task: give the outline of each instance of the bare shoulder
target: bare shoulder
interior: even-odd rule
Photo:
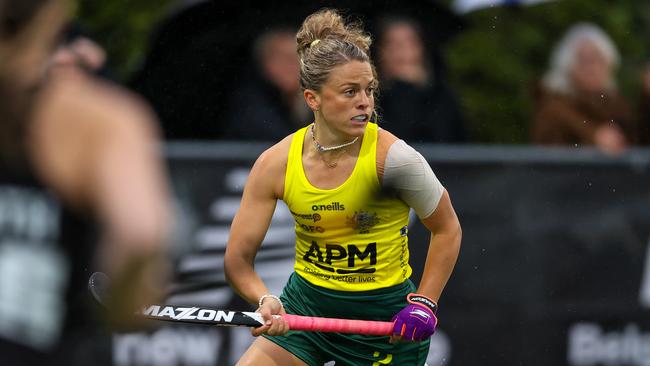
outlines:
[[[378,130],[378,136],[377,147],[378,151],[381,150],[386,150],[386,152],[395,141],[399,140],[399,138],[390,132],[384,129],[380,128]]]
[[[281,198],[283,194],[284,184],[284,179],[287,167],[287,161],[292,139],[295,134],[291,134],[279,142],[270,147],[259,156],[256,161],[251,172],[251,178],[259,181],[261,180],[270,184],[275,198]]]
[[[271,168],[277,168],[281,166],[286,166],[286,161],[288,157],[290,147],[293,136],[293,133],[272,146],[265,150],[257,159],[257,163],[262,164]]]

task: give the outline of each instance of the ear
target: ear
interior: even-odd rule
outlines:
[[[310,109],[315,112],[319,110],[321,105],[321,99],[317,92],[313,90],[309,89],[305,89],[303,93],[304,98]]]

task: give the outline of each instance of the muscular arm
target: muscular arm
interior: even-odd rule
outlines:
[[[460,224],[453,208],[451,202],[448,192],[445,190],[441,198],[435,211],[428,217],[421,220],[424,225],[431,233],[426,261],[422,277],[418,289],[418,293],[426,295],[435,301],[438,301],[445,286],[452,272],[459,254],[462,234]]]
[[[152,301],[157,301],[162,294],[160,283],[164,280],[166,271],[162,255],[170,229],[170,194],[160,153],[153,114],[137,98],[118,88],[77,75],[65,75],[51,83],[37,112],[31,136],[34,158],[41,176],[66,201],[81,212],[92,213],[103,229],[104,245],[100,247],[100,268],[111,275],[115,296],[111,296],[114,302],[115,325],[121,326],[132,310]]]
[[[378,143],[378,169],[383,185],[395,190],[400,198],[415,210],[424,225],[431,233],[427,257],[423,275],[417,292],[426,295],[437,302],[446,283],[450,276],[459,253],[461,234],[460,224],[451,203],[449,195],[440,183],[424,158],[412,148],[386,131],[381,131]]]
[[[282,196],[288,149],[290,142],[290,136],[262,154],[255,163],[248,178],[243,194],[240,207],[232,223],[224,260],[225,274],[232,288],[243,298],[251,304],[256,304],[262,295],[269,294],[267,287],[254,269],[254,260],[270,224],[278,199]],[[265,322],[264,326],[252,330],[252,335],[257,336],[264,333],[271,335],[285,334],[289,329],[285,320],[271,317],[275,314],[283,314],[284,310],[280,303],[268,297],[259,310]]]
[[[256,304],[261,295],[268,294],[268,289],[254,269],[254,263],[255,257],[270,224],[277,202],[283,191],[286,151],[283,155],[283,141],[262,154],[255,163],[247,180],[239,209],[233,220],[224,260],[226,278],[237,293],[251,304]]]

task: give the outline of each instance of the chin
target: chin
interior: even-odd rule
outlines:
[[[366,122],[352,122],[348,130],[350,134],[351,135],[356,137],[357,136],[361,136],[364,134],[366,127],[369,122],[365,121]]]

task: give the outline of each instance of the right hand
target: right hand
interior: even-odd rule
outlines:
[[[617,154],[621,153],[626,149],[627,145],[626,139],[621,130],[617,125],[607,124],[600,127],[595,131],[594,142],[596,146],[605,152],[611,154]]]
[[[290,329],[288,323],[281,317],[286,313],[281,303],[275,299],[268,297],[270,298],[265,298],[261,306],[255,311],[261,314],[265,324],[264,325],[251,330],[251,334],[256,337],[260,335],[265,334],[272,336],[286,334]]]
[[[397,342],[402,340],[407,341],[422,341],[428,339],[435,331],[438,321],[435,313],[438,305],[432,300],[426,296],[414,293],[409,293],[407,297],[408,305],[395,315],[392,320],[393,324],[393,331],[390,339],[391,343]]]

